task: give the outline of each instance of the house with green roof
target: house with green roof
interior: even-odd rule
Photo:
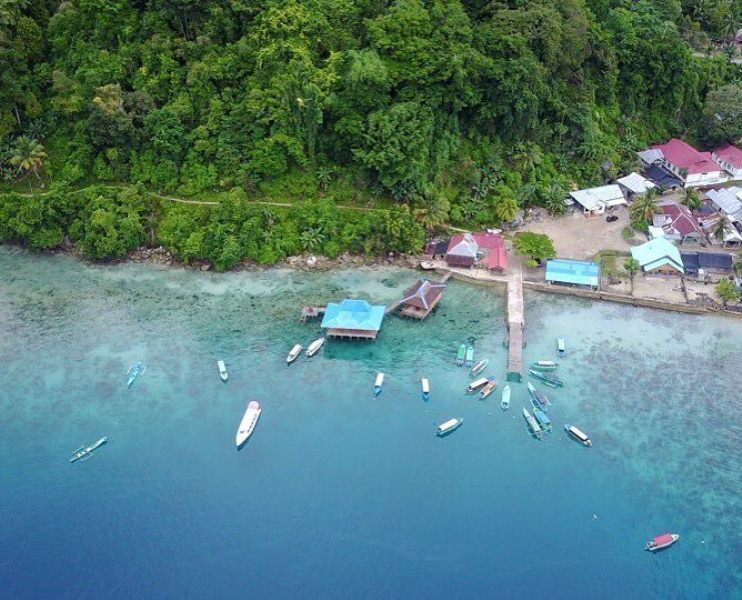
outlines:
[[[385,306],[372,306],[364,300],[352,299],[346,299],[339,303],[328,303],[321,326],[325,330],[328,337],[344,339],[376,339],[385,315]]]
[[[645,273],[649,273],[669,275],[680,275],[684,273],[684,269],[682,260],[679,249],[673,244],[665,238],[657,238],[638,246],[632,247],[631,251],[632,257],[638,261],[641,268]]]

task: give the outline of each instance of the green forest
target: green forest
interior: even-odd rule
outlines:
[[[186,262],[204,258],[225,270],[247,259],[267,264],[303,251],[335,256],[345,251],[370,253],[420,251],[427,234],[444,224],[471,227],[505,224],[531,205],[559,212],[569,189],[608,181],[637,167],[636,150],[677,135],[701,146],[742,139],[742,71],[734,38],[742,20],[740,0],[165,0],[0,0],[0,198],[0,240],[19,241],[35,248],[55,248],[67,239],[96,260],[118,257],[143,244],[164,244]],[[215,201],[215,206],[180,204],[163,199],[161,195]],[[255,202],[275,202],[292,206],[269,206]]]

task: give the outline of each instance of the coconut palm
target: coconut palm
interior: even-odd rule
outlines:
[[[317,181],[322,192],[326,193],[334,173],[333,169],[326,167],[319,167],[316,173]]]
[[[683,190],[683,194],[681,202],[689,208],[693,210],[700,208],[702,201],[699,193],[696,189],[692,188],[686,188]]]
[[[516,199],[510,196],[500,196],[495,204],[494,209],[495,216],[503,222],[508,222],[513,220],[518,214],[520,208]]]
[[[554,182],[545,187],[541,192],[542,201],[546,209],[552,214],[563,214],[566,208],[565,201],[568,194],[568,190],[566,186],[556,182]]]
[[[630,213],[632,222],[645,224],[646,223],[651,223],[652,218],[658,209],[656,188],[651,188],[644,195],[637,198],[633,203],[630,209]]]
[[[18,172],[33,172],[40,181],[38,170],[43,167],[44,161],[47,155],[42,144],[32,138],[26,136],[22,136],[17,139],[10,156],[9,162],[12,166],[16,167]]]

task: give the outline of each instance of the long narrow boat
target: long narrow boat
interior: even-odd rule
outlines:
[[[533,414],[536,419],[544,431],[548,432],[552,430],[552,423],[549,417],[544,411],[539,408],[534,406]]]
[[[576,440],[584,445],[584,446],[591,447],[592,443],[588,435],[576,427],[571,425],[565,425],[564,427],[567,432],[571,436]]]
[[[256,425],[260,417],[262,410],[260,403],[256,401],[252,400],[248,404],[238,429],[235,440],[237,448],[240,449],[246,442],[253,432]]]
[[[226,382],[228,379],[228,372],[226,368],[225,364],[223,360],[218,360],[217,363],[221,379]]]
[[[383,387],[384,379],[384,373],[379,372],[376,377],[374,388],[374,395],[377,396],[381,393]]]
[[[481,390],[479,394],[479,399],[482,400],[486,399],[495,389],[497,385],[497,380],[493,377],[489,377],[488,382]]]
[[[522,412],[524,417],[533,436],[540,440],[542,439],[542,430],[540,426],[534,417],[523,407]]]
[[[467,348],[466,344],[461,344],[459,347],[456,360],[456,365],[461,366],[464,364]]]
[[[70,459],[70,464],[79,461],[84,461],[90,458],[95,450],[108,443],[108,437],[104,436],[95,442],[87,446],[82,446],[75,450],[74,450]]]
[[[311,343],[308,347],[306,351],[307,356],[310,357],[314,356],[318,352],[322,346],[326,338],[321,337]]]
[[[425,401],[429,400],[430,396],[430,387],[429,382],[427,378],[422,378],[421,381],[422,396]]]
[[[509,409],[510,403],[511,389],[509,385],[507,385],[502,389],[501,402],[501,409],[505,410]]]
[[[488,383],[489,379],[485,377],[483,377],[473,381],[467,386],[466,391],[468,393],[472,393]]]
[[[127,387],[131,387],[131,386],[138,377],[146,371],[146,366],[142,361],[137,361],[131,365],[127,373]]]
[[[552,371],[558,368],[559,364],[555,361],[545,360],[542,360],[531,363],[531,368],[541,371]]]
[[[645,544],[645,550],[652,552],[655,552],[661,550],[670,546],[679,540],[679,534],[670,533],[666,533],[655,537]]]
[[[557,343],[557,352],[560,357],[563,357],[565,354],[565,342],[564,338],[558,338]]]
[[[471,375],[473,376],[477,375],[485,369],[489,363],[489,359],[482,359],[473,366],[471,370]]]
[[[447,435],[457,429],[463,422],[463,418],[452,418],[439,425],[435,434],[440,437]]]
[[[544,384],[554,388],[558,387],[562,387],[564,385],[564,381],[555,375],[539,371],[533,369],[529,369],[529,373],[535,378],[543,382]]]
[[[303,350],[303,346],[299,344],[295,344],[292,348],[288,354],[286,360],[288,366],[297,359]]]
[[[548,398],[544,393],[537,389],[528,381],[527,386],[533,400],[538,403],[539,407],[545,411],[547,406],[550,406],[550,402]]]
[[[474,355],[474,350],[473,346],[469,345],[466,350],[465,365],[468,367],[472,367],[473,363]]]

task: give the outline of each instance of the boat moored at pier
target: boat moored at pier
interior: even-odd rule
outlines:
[[[482,359],[473,366],[471,370],[471,375],[474,376],[480,373],[486,368],[489,363],[489,359]]]
[[[314,356],[321,348],[326,338],[321,337],[311,343],[308,347],[306,351],[307,356],[310,357]]]
[[[288,354],[286,360],[288,366],[297,359],[303,350],[303,346],[299,344],[295,344],[292,348]]]
[[[487,383],[481,390],[479,394],[479,400],[484,400],[494,391],[497,386],[497,380],[493,377],[489,377]]]
[[[550,402],[547,396],[541,391],[536,389],[531,382],[527,382],[527,387],[532,398],[532,402],[533,406],[539,406],[542,410],[546,410],[546,406],[550,406]]]
[[[501,401],[501,407],[503,411],[509,409],[510,403],[511,390],[510,385],[506,385],[502,390]]]
[[[542,428],[533,416],[523,407],[522,413],[530,431],[533,436],[540,440],[542,439]]]
[[[536,370],[543,371],[552,371],[558,368],[559,364],[555,361],[545,360],[541,360],[532,363],[531,368]]]
[[[555,375],[533,369],[529,369],[530,375],[544,383],[544,384],[554,388],[559,387],[563,387],[564,381]]]
[[[459,347],[456,360],[456,364],[459,366],[463,366],[465,360],[465,356],[467,351],[467,347],[466,344],[461,344]]]
[[[546,413],[542,410],[536,406],[533,406],[533,412],[534,416],[544,431],[550,432],[552,429],[552,423],[550,419]]]
[[[467,386],[466,391],[468,393],[472,393],[488,383],[489,380],[485,377],[483,377],[473,381]]]

